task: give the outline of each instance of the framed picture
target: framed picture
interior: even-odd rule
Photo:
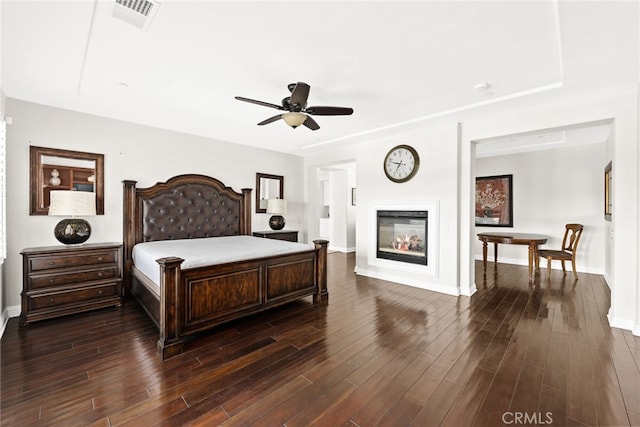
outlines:
[[[609,162],[605,168],[604,175],[604,216],[606,221],[611,221],[612,217],[612,200],[611,196],[612,174],[612,162]]]
[[[496,175],[498,176],[476,177],[475,200],[475,220],[476,226],[507,227],[513,227],[513,212],[512,175]]]
[[[356,206],[356,188],[351,188],[351,204],[352,206]]]

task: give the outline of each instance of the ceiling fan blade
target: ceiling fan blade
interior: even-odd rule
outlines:
[[[263,122],[258,123],[258,125],[265,125],[276,121],[282,118],[282,115],[278,115],[274,116],[262,121]]]
[[[320,127],[314,119],[309,116],[307,116],[307,117],[303,123],[303,125],[312,130],[318,130]]]
[[[309,94],[310,88],[308,84],[302,82],[298,82],[292,92],[288,103],[295,105],[296,104],[300,106],[301,108],[305,108]]]
[[[275,108],[279,110],[284,110],[284,108],[283,107],[279,105],[266,102],[247,98],[238,96],[236,96],[235,99],[238,100],[255,104],[267,107]]]
[[[323,106],[313,106],[306,109],[305,112],[309,114],[316,115],[325,115],[323,116],[332,115],[351,115],[354,110],[348,107]]]

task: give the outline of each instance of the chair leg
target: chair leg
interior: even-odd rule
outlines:
[[[578,275],[576,270],[575,259],[572,259],[572,266],[575,279],[578,280]]]
[[[565,260],[561,260],[563,275],[566,275]]]
[[[551,272],[551,258],[547,258],[547,266],[548,278],[550,278]]]

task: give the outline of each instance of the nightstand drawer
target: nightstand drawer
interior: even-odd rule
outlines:
[[[118,266],[111,266],[113,267],[99,268],[95,268],[85,271],[77,271],[64,273],[41,275],[33,275],[29,277],[29,289],[33,290],[58,286],[68,284],[78,283],[115,278],[119,277],[119,270]]]
[[[85,301],[93,301],[98,299],[118,296],[118,285],[114,283],[106,285],[61,292],[40,294],[29,297],[30,310],[36,310],[40,309],[60,306],[68,304],[76,304]]]
[[[35,257],[29,260],[29,269],[31,272],[61,268],[65,268],[82,266],[99,264],[116,263],[118,262],[118,250],[110,250],[108,251],[100,251],[87,254],[59,255],[55,256]]]

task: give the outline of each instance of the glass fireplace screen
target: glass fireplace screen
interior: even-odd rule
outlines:
[[[424,265],[427,265],[427,233],[428,211],[377,211],[377,257],[379,258]]]

